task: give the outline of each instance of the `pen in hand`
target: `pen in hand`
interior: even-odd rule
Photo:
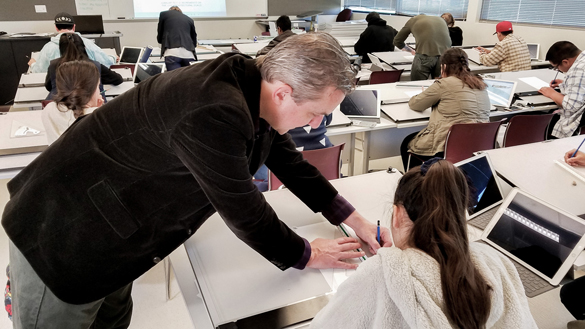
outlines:
[[[559,72],[558,69],[555,75],[555,77],[551,82],[550,84],[552,88],[553,86],[554,85]]]
[[[380,245],[381,240],[380,239],[380,220],[378,220],[377,223],[377,241]]]
[[[585,138],[580,144],[573,154],[572,154],[570,158],[571,158],[575,157],[580,148],[583,144],[585,142]]]

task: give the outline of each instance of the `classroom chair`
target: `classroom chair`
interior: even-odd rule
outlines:
[[[401,74],[402,74],[404,70],[392,70],[388,71],[375,71],[371,73],[369,83],[370,85],[375,84],[387,83],[391,83],[400,81]]]
[[[517,115],[512,118],[508,124],[504,137],[503,143],[503,147],[507,147],[531,143],[540,142],[546,140],[547,129],[554,114],[533,115]]]
[[[456,124],[452,125],[447,135],[445,145],[444,158],[452,163],[456,163],[463,160],[474,156],[474,152],[485,150],[494,149],[495,147],[497,133],[500,125],[505,120],[486,123],[478,123]]]
[[[347,8],[346,8],[339,13],[336,19],[336,22],[343,22],[347,21],[351,19],[352,11],[351,9]]]
[[[134,75],[135,65],[136,64],[115,64],[110,66],[110,69],[129,68],[131,71],[132,76]]]
[[[344,143],[327,148],[312,150],[302,151],[303,158],[318,169],[325,178],[329,180],[340,178],[341,160],[341,154],[345,144]],[[279,189],[284,186],[276,176],[269,170],[268,179],[268,191]]]
[[[41,108],[43,109],[51,102],[53,101],[51,100],[42,100],[41,103]]]

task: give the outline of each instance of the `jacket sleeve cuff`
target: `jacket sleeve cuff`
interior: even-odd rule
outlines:
[[[300,260],[294,265],[293,264],[293,268],[301,270],[303,270],[306,266],[310,258],[311,252],[311,247],[309,242],[304,238],[303,239],[305,246],[305,248],[302,256]]]
[[[331,224],[335,225],[339,225],[353,213],[355,209],[350,203],[339,194],[337,194],[335,198],[331,201],[332,202],[321,211],[323,215]]]

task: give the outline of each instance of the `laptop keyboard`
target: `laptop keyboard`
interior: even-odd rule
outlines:
[[[486,229],[485,228],[494,216],[497,211],[500,207],[495,207],[491,209],[472,219],[468,221],[468,224],[472,225],[482,230]]]
[[[534,297],[539,295],[547,291],[554,289],[555,287],[534,273],[512,259],[509,258],[515,266],[518,272],[525,290],[526,297]]]

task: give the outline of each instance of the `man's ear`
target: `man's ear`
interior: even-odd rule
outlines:
[[[274,89],[273,94],[273,100],[275,104],[280,105],[285,101],[287,97],[291,95],[292,91],[292,89],[289,85],[284,83],[280,83],[277,88]]]

